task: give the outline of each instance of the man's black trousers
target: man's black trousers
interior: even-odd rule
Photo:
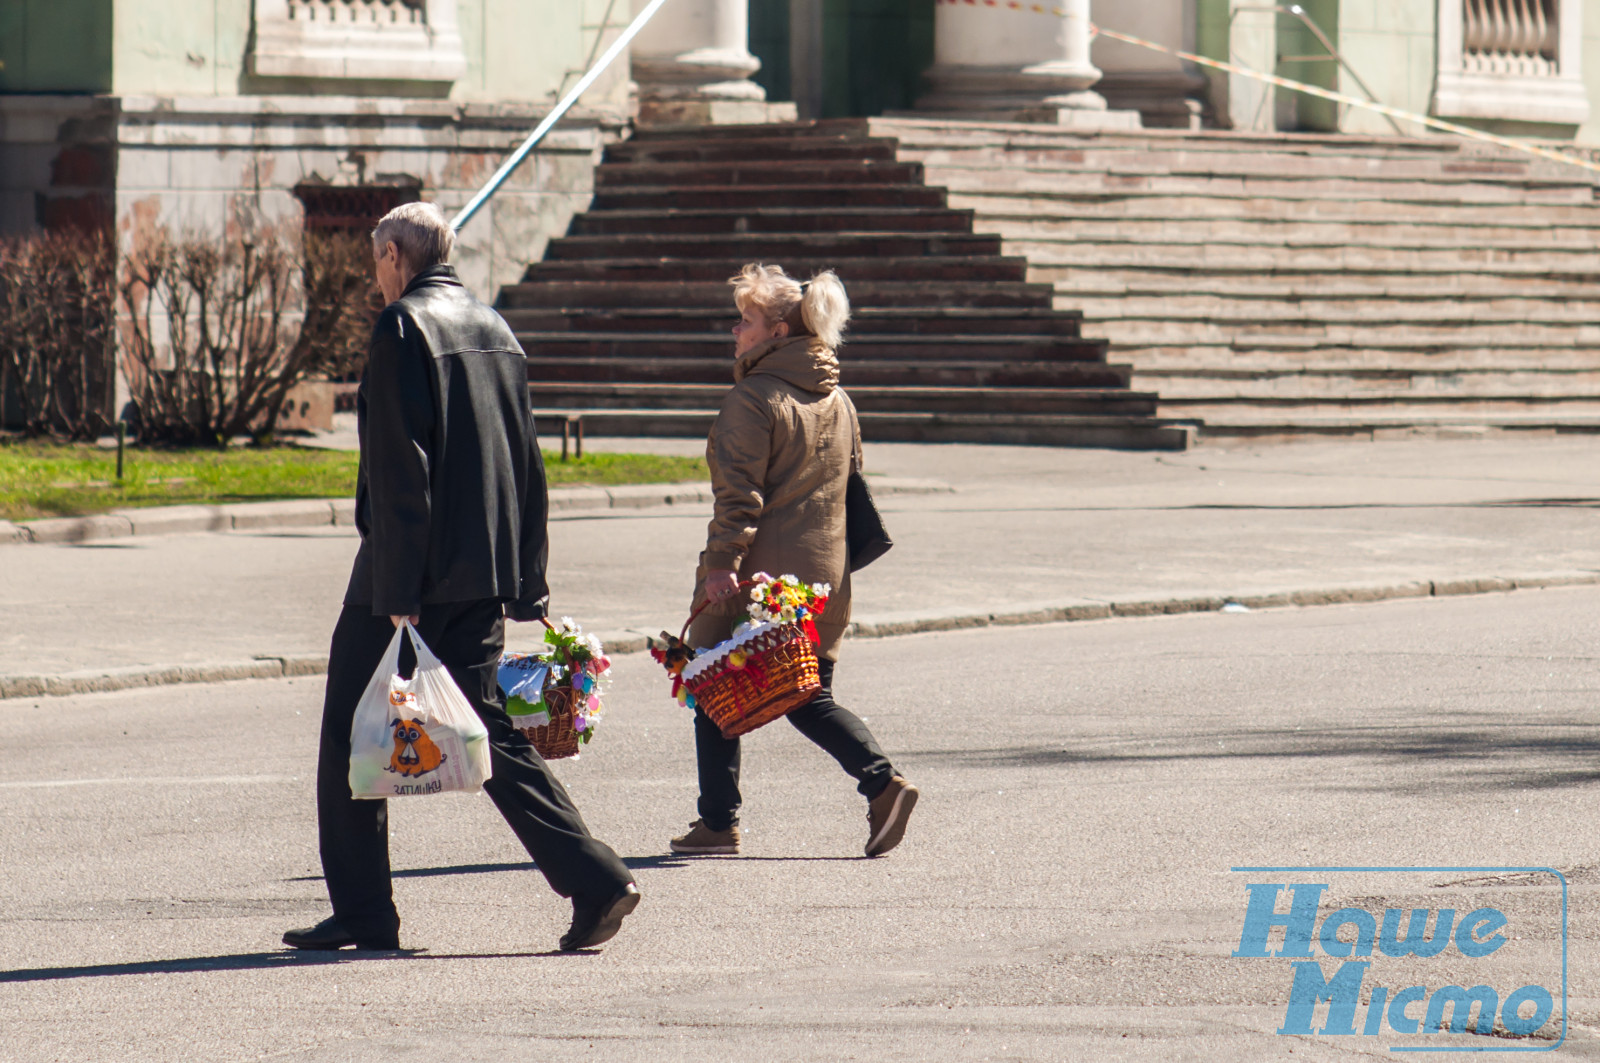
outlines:
[[[881,793],[894,775],[894,769],[862,720],[833,700],[832,687],[835,661],[819,660],[819,670],[822,688],[811,701],[789,713],[786,718],[796,729],[835,758],[843,769],[858,782],[858,791],[870,801]],[[739,787],[740,765],[740,740],[724,738],[718,725],[697,708],[694,720],[700,795],[698,805],[701,820],[710,830],[725,831],[737,822],[742,799]]]
[[[493,775],[483,787],[553,888],[560,895],[603,903],[633,879],[613,850],[590,835],[570,797],[525,736],[513,727],[503,708],[496,676],[505,633],[500,603],[483,601],[424,606],[417,628],[424,642],[439,657],[488,730]],[[389,617],[371,615],[370,607],[345,605],[332,637],[319,752],[317,787],[320,853],[334,915],[356,937],[386,937],[398,931],[399,919],[391,894],[386,800],[352,799],[348,778],[351,728],[356,705],[395,633]],[[415,660],[407,640],[402,643],[401,672],[409,675]]]

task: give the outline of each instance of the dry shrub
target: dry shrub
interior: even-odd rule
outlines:
[[[29,434],[91,439],[110,427],[115,382],[113,367],[114,252],[105,234],[66,231],[0,240],[0,425]]]
[[[370,327],[363,312],[371,282],[371,244],[360,236],[310,234],[294,239],[274,229],[231,235],[220,241],[189,233],[176,238],[165,232],[152,233],[124,262],[120,291],[129,319],[124,335],[124,365],[145,440],[223,445],[236,436],[270,437],[290,388],[315,374],[342,370],[364,344]]]

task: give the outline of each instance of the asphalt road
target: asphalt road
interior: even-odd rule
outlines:
[[[1595,919],[1600,743],[1596,717],[1600,590],[1564,589],[1478,597],[948,633],[847,644],[838,686],[924,795],[905,844],[884,859],[863,861],[864,804],[832,763],[781,722],[748,739],[744,855],[697,861],[667,858],[665,841],[694,815],[691,731],[647,657],[623,658],[604,730],[586,756],[559,769],[592,826],[636,867],[645,902],[599,954],[552,954],[568,916],[483,797],[419,798],[394,807],[396,885],[409,955],[365,959],[285,954],[277,936],[323,915],[311,782],[320,680],[261,681],[8,703],[1,762],[0,1061],[753,1060],[1244,1060],[1388,1058],[1401,1036],[1281,1036],[1292,971],[1286,959],[1236,959],[1248,893],[1238,866],[1556,866],[1570,880],[1570,1027],[1561,1058],[1600,1058],[1600,926]],[[1441,968],[1416,959],[1373,966],[1389,986],[1479,978],[1499,987],[1555,984],[1560,927],[1547,877],[1439,872],[1337,879],[1323,907],[1501,907],[1513,920],[1504,956]],[[1495,1047],[1550,1047],[1553,1022],[1534,1041],[1471,1039]]]

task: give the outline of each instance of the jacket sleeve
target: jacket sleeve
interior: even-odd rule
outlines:
[[[547,520],[548,504],[547,480],[539,444],[530,411],[527,436],[528,446],[526,490],[522,507],[519,547],[519,566],[520,586],[517,600],[505,604],[505,616],[515,621],[535,621],[548,615],[548,588],[547,584],[548,550]]]
[[[415,324],[393,306],[382,314],[374,330],[367,372],[368,395],[365,439],[361,440],[371,518],[372,598],[373,615],[414,615],[420,612],[431,524],[431,475],[435,462],[433,444],[436,416],[432,362]]]
[[[772,443],[771,413],[764,399],[738,388],[729,394],[713,428],[713,456],[717,467],[713,485],[715,511],[709,527],[704,562],[709,569],[739,569],[754,538],[765,503],[764,494]]]

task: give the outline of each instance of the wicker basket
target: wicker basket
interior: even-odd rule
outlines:
[[[725,738],[737,737],[781,717],[812,700],[821,688],[817,657],[811,640],[799,623],[774,625],[734,648],[745,655],[744,663],[736,668],[725,653],[693,678],[684,678],[684,684],[694,696],[698,708],[717,724]],[[680,640],[704,607],[704,603],[684,625]]]
[[[574,718],[572,692],[570,687],[561,686],[546,689],[542,695],[549,717],[548,725],[518,728],[531,742],[541,757],[547,761],[577,756],[580,749],[579,733],[573,728]],[[518,718],[510,717],[515,725]]]

